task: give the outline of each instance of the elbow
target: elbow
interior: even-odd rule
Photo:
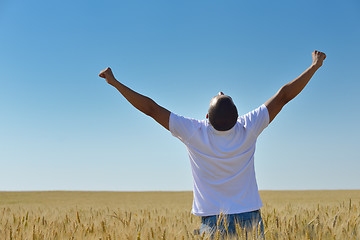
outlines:
[[[279,98],[281,102],[284,105],[291,101],[293,98],[289,93],[289,87],[286,85],[284,86],[279,90],[278,95],[279,93]]]
[[[147,106],[143,111],[143,113],[147,115],[148,116],[153,117],[155,115],[156,109],[157,104],[152,100],[151,100]]]

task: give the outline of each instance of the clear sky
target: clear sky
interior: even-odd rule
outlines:
[[[360,1],[232,1],[193,0],[171,1],[166,0],[102,1],[36,1],[6,0],[0,2],[0,190],[105,190],[128,191],[157,190],[192,190],[192,182],[190,166],[185,146],[154,121],[136,110],[113,88],[97,75],[106,66],[111,66],[117,79],[137,91],[152,98],[159,104],[180,115],[200,119],[205,118],[210,100],[219,90],[232,97],[241,115],[261,105],[283,85],[300,75],[311,63],[311,52],[316,49],[328,54],[324,64],[301,94],[286,106],[258,139],[255,165],[259,189],[360,189],[360,126],[359,95],[360,85]]]

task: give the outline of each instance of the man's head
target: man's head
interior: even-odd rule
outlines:
[[[211,99],[207,117],[208,118],[210,123],[216,130],[221,131],[225,131],[230,129],[235,125],[237,121],[238,115],[237,109],[230,96],[225,95],[221,92],[219,92],[219,94]]]

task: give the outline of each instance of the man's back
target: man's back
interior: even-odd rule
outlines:
[[[271,123],[284,106],[301,92],[315,73],[322,65],[326,55],[315,50],[312,54],[313,61],[310,67],[303,72],[299,77],[281,87],[277,93],[269,99],[258,109],[239,118],[236,107],[231,98],[221,92],[211,100],[207,117],[211,125],[206,122],[188,119],[177,116],[151,99],[136,92],[116,80],[110,68],[103,70],[99,75],[118,90],[135,108],[152,118],[166,129],[169,130],[187,146],[191,163],[194,181],[194,198],[193,213],[202,217],[200,233],[208,233],[213,236],[215,229],[225,230],[231,234],[236,234],[235,224],[239,223],[242,228],[251,229],[260,226],[260,236],[264,237],[264,230],[260,210],[254,211],[250,210],[260,209],[262,205],[258,191],[255,176],[253,159],[255,148],[256,138],[267,125]],[[228,226],[218,226],[218,216],[210,216],[219,214],[221,212],[227,213],[230,217]]]
[[[254,164],[254,157],[256,140],[258,136],[269,123],[269,114],[264,104],[262,106],[251,112],[238,118],[238,120],[234,127],[226,131],[219,131],[215,129],[205,120],[201,121],[185,118],[172,113],[170,117],[169,127],[172,134],[180,139],[187,146],[191,164],[194,183],[194,197],[192,213],[199,216],[204,216],[217,215],[222,212],[228,214],[246,212],[261,209],[262,203],[259,195],[255,177]]]

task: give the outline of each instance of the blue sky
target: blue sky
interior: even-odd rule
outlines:
[[[265,102],[283,85],[297,77],[311,64],[311,52],[316,49],[325,52],[328,56],[323,66],[302,93],[288,104],[258,139],[255,161],[259,189],[360,189],[359,121],[360,57],[360,3],[356,1],[197,1],[11,1],[0,1],[0,84],[0,190],[102,190],[131,191],[154,190],[192,190],[192,183],[190,166],[185,147],[167,131],[129,105],[119,93],[97,76],[100,70],[110,65],[118,80],[139,92],[152,98],[159,104],[180,115],[201,119],[205,117],[210,99],[220,91],[232,96],[240,114],[244,114]]]

